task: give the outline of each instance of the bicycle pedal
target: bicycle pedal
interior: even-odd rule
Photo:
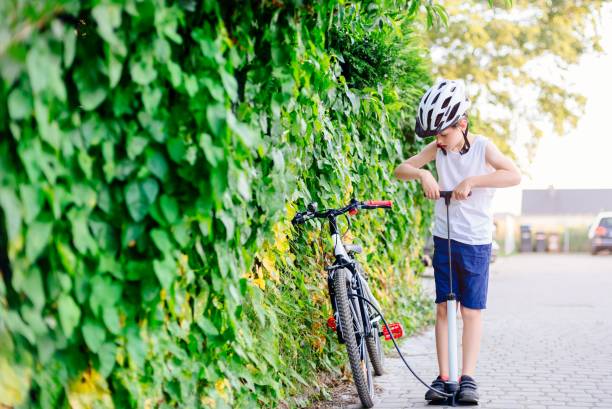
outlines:
[[[389,332],[387,328],[387,326],[383,325],[383,330],[382,332],[386,341],[387,341],[391,340],[391,336],[392,335],[394,339],[398,339],[404,336],[404,331],[403,327],[401,323],[397,322],[398,323],[393,323],[389,324],[389,327],[391,331],[391,334]]]
[[[336,329],[336,322],[334,317],[332,316],[328,318],[327,323],[328,328],[329,328],[335,331]]]

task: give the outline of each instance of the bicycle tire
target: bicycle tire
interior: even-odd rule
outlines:
[[[368,352],[364,351],[364,359],[362,360],[353,325],[353,316],[350,305],[348,294],[346,278],[347,270],[343,268],[336,270],[334,280],[334,288],[338,312],[342,333],[345,343],[355,386],[362,404],[365,408],[370,408],[374,406],[373,397],[374,388],[372,378],[372,371]],[[351,323],[348,325],[344,324]]]
[[[380,376],[384,374],[384,352],[382,348],[382,344],[379,336],[378,335],[378,328],[376,325],[373,329],[373,334],[366,338],[366,344],[368,351],[369,356],[374,372],[374,376]]]
[[[379,334],[379,329],[380,321],[374,325],[370,336],[366,338],[366,344],[369,356],[374,372],[374,376],[380,376],[384,374],[384,353],[381,340]],[[364,278],[364,285],[367,285],[365,272],[360,263],[356,262],[356,268],[358,272]],[[371,311],[370,305],[365,306],[369,316],[371,316],[370,309]]]

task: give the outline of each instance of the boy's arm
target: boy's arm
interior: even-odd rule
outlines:
[[[394,170],[394,174],[398,179],[405,180],[421,179],[428,171],[424,169],[419,169],[426,164],[435,159],[436,151],[436,141],[434,141],[429,144],[419,153],[406,160],[402,163]]]
[[[426,197],[432,199],[440,199],[439,187],[433,175],[427,169],[421,169],[422,166],[435,159],[436,151],[437,150],[436,141],[434,141],[429,144],[418,154],[405,161],[395,169],[394,174],[398,179],[406,180],[419,179]]]
[[[489,174],[470,177],[469,181],[472,187],[489,187],[500,188],[513,186],[519,184],[521,180],[521,174],[519,170],[512,160],[500,152],[496,145],[492,143],[488,143],[486,147],[485,154],[486,162],[492,166],[495,170],[495,172]]]

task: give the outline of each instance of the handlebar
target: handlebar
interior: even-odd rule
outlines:
[[[445,200],[446,205],[448,205],[449,204],[452,197],[452,195],[453,191],[440,191],[440,198],[444,198]],[[468,197],[472,195],[472,192],[468,192]]]
[[[297,213],[292,220],[292,225],[301,224],[313,218],[327,218],[339,216],[348,212],[350,215],[354,215],[361,209],[392,208],[392,201],[371,200],[362,202],[355,199],[352,199],[348,205],[337,209],[328,209],[321,211],[317,211],[317,207],[316,203],[309,204],[306,211],[300,212]]]

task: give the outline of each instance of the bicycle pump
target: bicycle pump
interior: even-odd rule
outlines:
[[[449,274],[450,288],[446,303],[447,307],[448,341],[449,377],[448,381],[445,382],[445,391],[453,396],[448,398],[446,404],[452,406],[456,406],[456,396],[459,388],[458,377],[458,353],[457,330],[457,304],[456,297],[453,290],[451,246],[449,212],[450,201],[452,196],[452,191],[440,191],[440,196],[444,198],[446,207],[447,223],[448,256],[449,264]]]

